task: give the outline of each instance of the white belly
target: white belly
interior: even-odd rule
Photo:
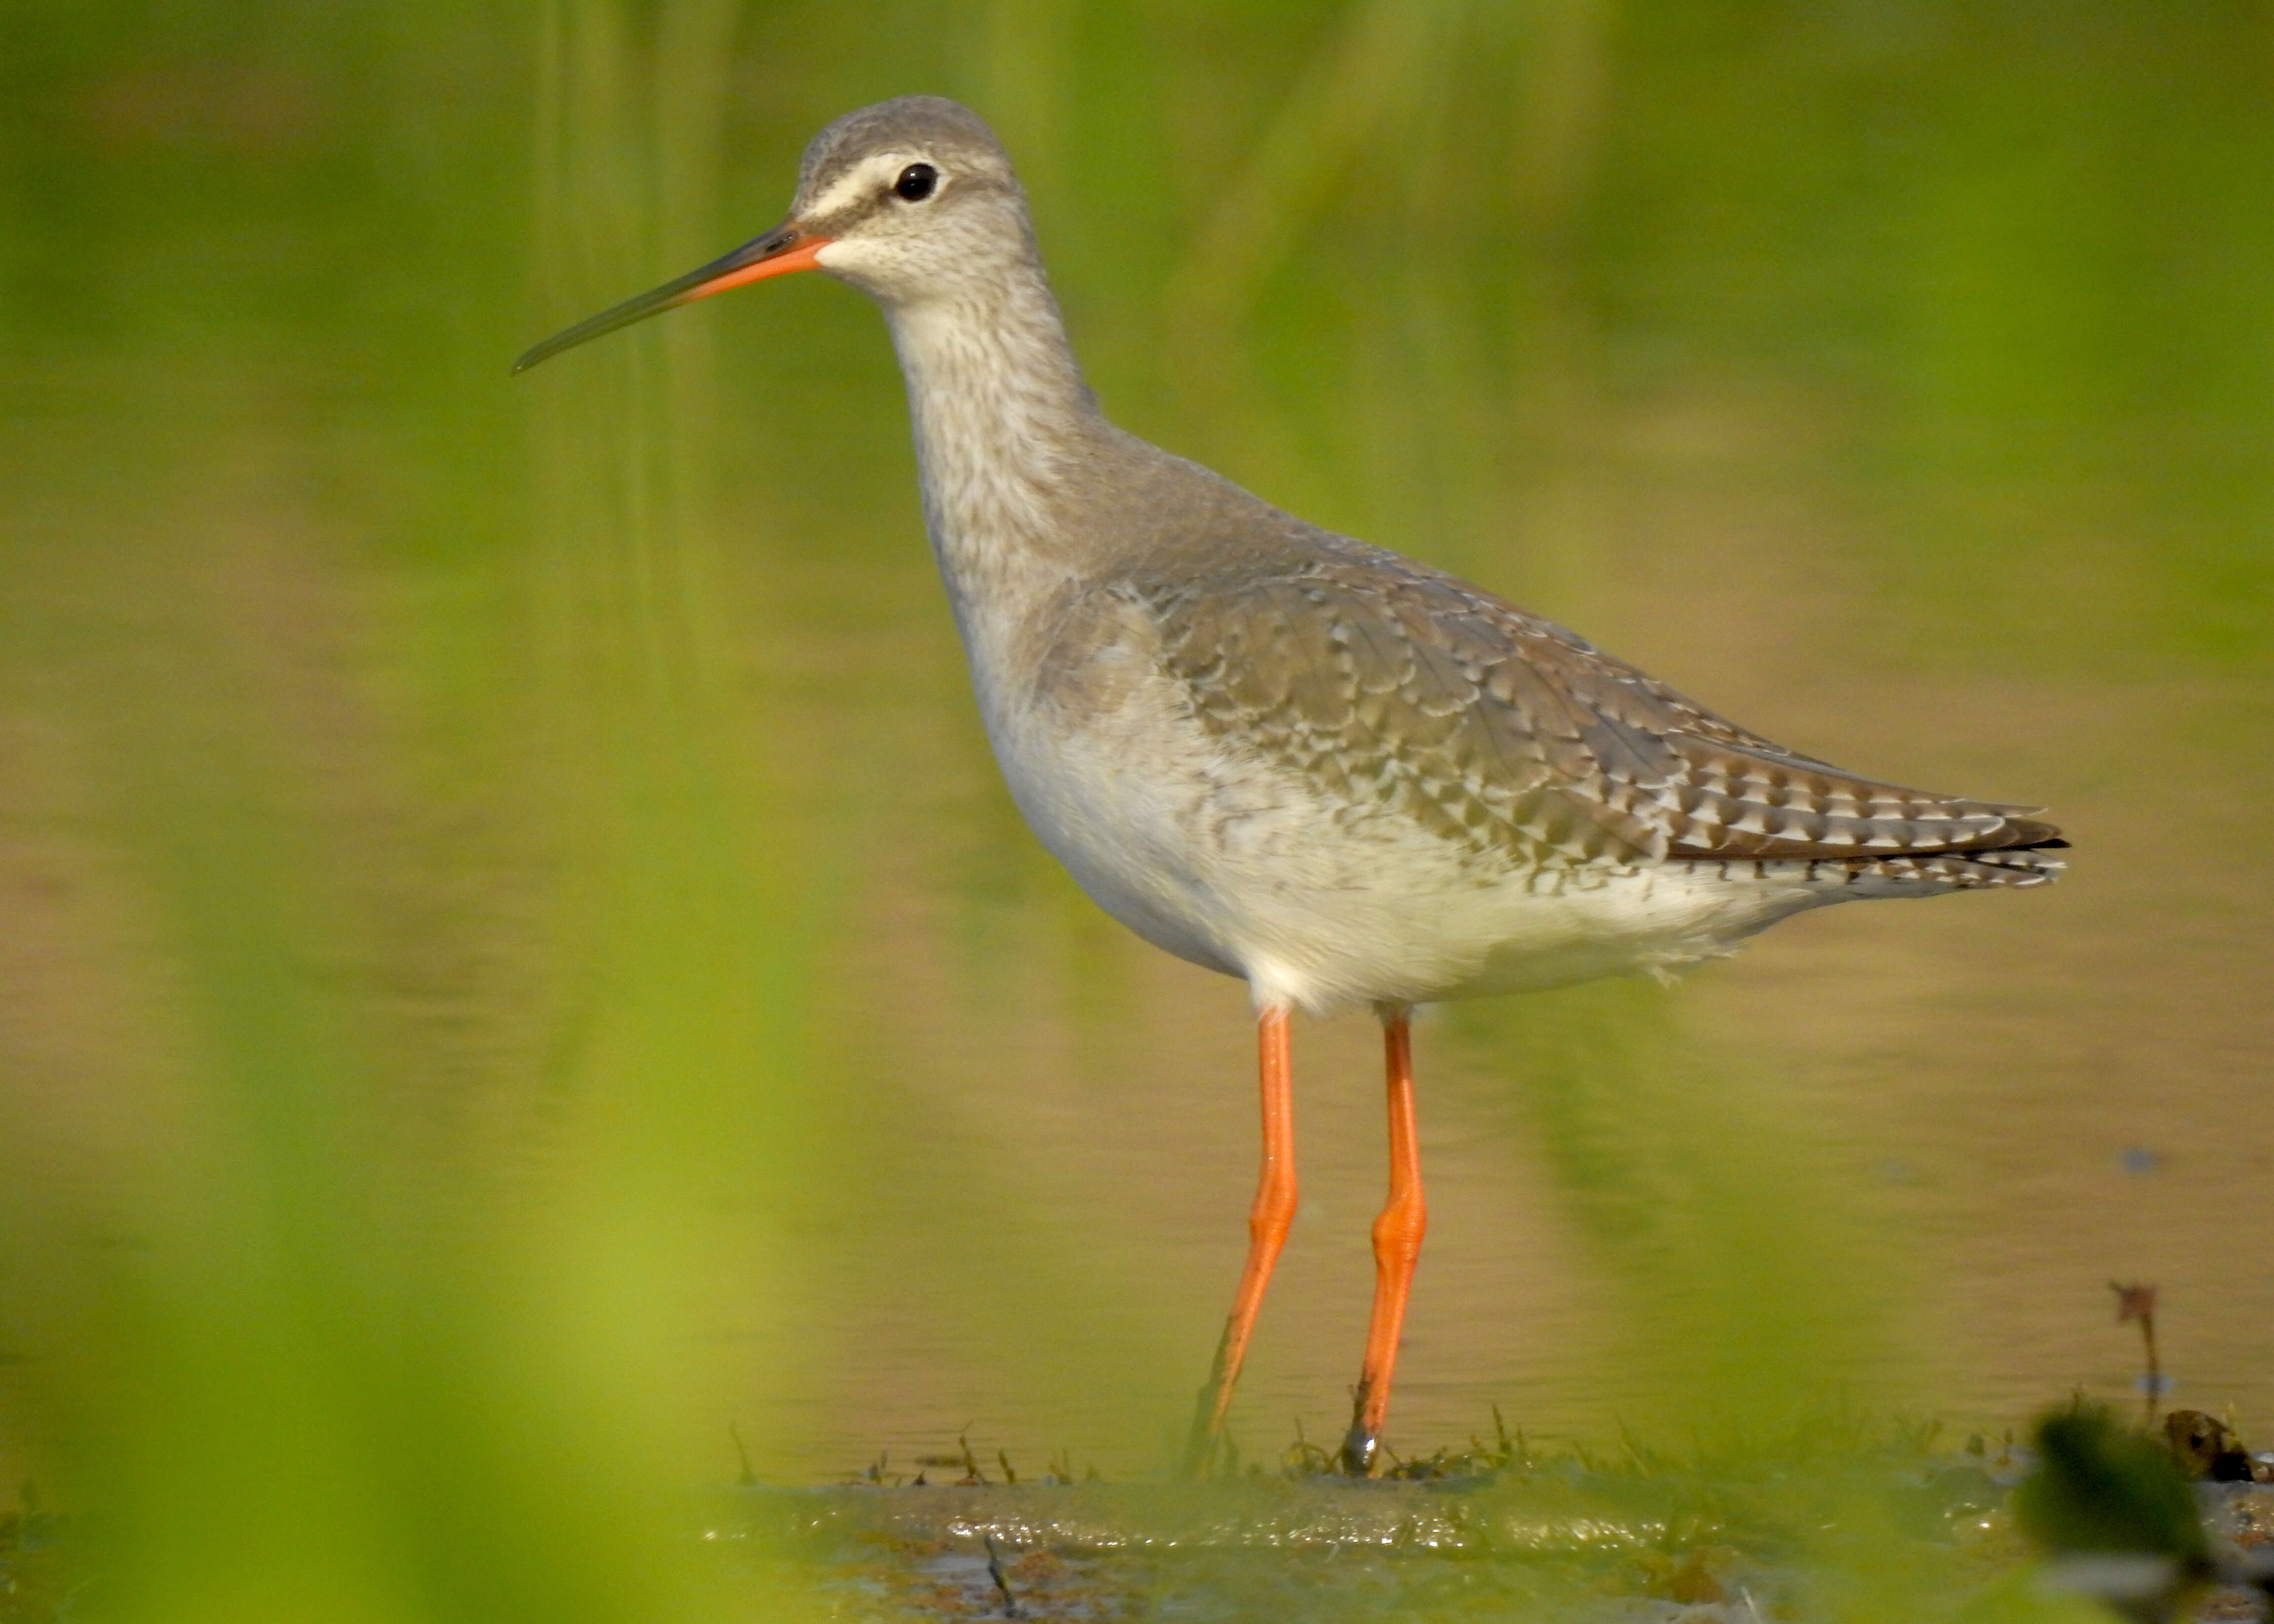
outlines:
[[[1394,814],[1333,804],[1296,776],[1230,751],[1183,714],[1164,684],[1139,681],[1111,711],[1065,727],[1048,704],[985,704],[990,736],[1015,801],[1039,838],[1096,903],[1148,941],[1187,960],[1250,981],[1260,1001],[1293,1003],[1314,1012],[1360,1003],[1407,1003],[1559,985],[1637,971],[1660,972],[1728,951],[1730,944],[1790,913],[1836,897],[1803,882],[1797,863],[1788,878],[1732,880],[1686,862],[1527,873],[1497,854],[1482,856]]]

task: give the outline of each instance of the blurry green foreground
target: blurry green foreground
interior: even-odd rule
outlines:
[[[1905,1414],[1992,1436],[2072,1387],[2125,1397],[2129,1346],[2105,1327],[2105,1279],[2161,1280],[2187,1402],[2274,1410],[2274,1285],[2232,1249],[2272,1225],[2263,961],[2274,580],[2274,161],[2268,7],[1566,0],[914,4],[14,0],[0,15],[0,1486],[30,1481],[0,1618],[385,1622],[980,1615],[1003,1601],[963,1501],[824,1485],[972,1438],[1023,1464],[1034,1515],[1081,1520],[1094,1616],[1569,1617],[2085,1618],[2020,1578],[1978,1462],[1886,1443]],[[921,88],[972,102],[1019,158],[1081,355],[1116,417],[1301,512],[1505,590],[1772,734],[1894,778],[2055,806],[2081,850],[2058,893],[1803,920],[1679,990],[1616,984],[1449,1011],[1420,1032],[1433,1217],[1390,1441],[1411,1457],[1461,1442],[1498,1405],[1543,1444],[1540,1470],[1448,1486],[1157,1483],[1232,1284],[1254,1153],[1244,996],[1119,934],[1033,847],[992,776],[922,540],[898,383],[875,313],[817,276],[713,301],[508,381],[523,345],[771,224],[810,132],[854,105]],[[1250,1459],[1337,1429],[1363,1321],[1380,1136],[1366,1033],[1327,1025],[1298,1034],[1306,1199],[1234,1422]],[[1005,1522],[1011,1590],[1059,1584]]]

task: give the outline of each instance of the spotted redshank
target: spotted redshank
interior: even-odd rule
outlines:
[[[851,112],[808,146],[788,218],[726,256],[566,330],[523,355],[516,371],[646,316],[752,281],[815,267],[870,296],[886,317],[908,389],[927,528],[965,649],[983,724],[1012,794],[1036,836],[1102,907],[1161,949],[1248,982],[1258,1014],[1263,1149],[1246,1264],[1194,1418],[1193,1466],[1212,1458],[1264,1290],[1295,1210],[1289,1013],[1372,1005],[1385,1029],[1390,1183],[1374,1230],[1375,1297],[1341,1464],[1354,1475],[1373,1470],[1424,1220],[1407,1018],[1416,1004],[1640,973],[1661,975],[1714,957],[1785,916],[1830,903],[2047,883],[2061,872],[2059,831],[2024,808],[1926,793],[1856,777],[1729,723],[1567,631],[1434,568],[1299,521],[1215,474],[1119,431],[1103,417],[1072,355],[1010,162],[981,119],[949,100],[913,95]]]

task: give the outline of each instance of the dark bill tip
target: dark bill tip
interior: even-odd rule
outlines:
[[[816,267],[817,252],[832,239],[809,235],[792,222],[786,224],[671,282],[629,299],[547,338],[519,356],[510,371],[516,375],[568,350],[676,306],[757,280]]]

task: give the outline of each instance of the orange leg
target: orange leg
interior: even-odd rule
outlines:
[[[1389,1142],[1389,1186],[1387,1202],[1373,1226],[1372,1237],[1376,1267],[1376,1288],[1361,1375],[1354,1395],[1353,1423],[1342,1448],[1341,1465],[1347,1475],[1366,1476],[1372,1469],[1387,1410],[1392,1377],[1412,1279],[1427,1226],[1416,1134],[1408,1011],[1397,1007],[1383,1010]]]
[[[1208,1384],[1201,1390],[1186,1459],[1187,1473],[1202,1476],[1209,1468],[1269,1279],[1291,1223],[1297,1204],[1291,1112],[1291,1072],[1288,1010],[1276,1007],[1261,1011],[1258,1026],[1262,1138],[1260,1178],[1249,1217],[1250,1244],[1233,1306],[1216,1350]]]

